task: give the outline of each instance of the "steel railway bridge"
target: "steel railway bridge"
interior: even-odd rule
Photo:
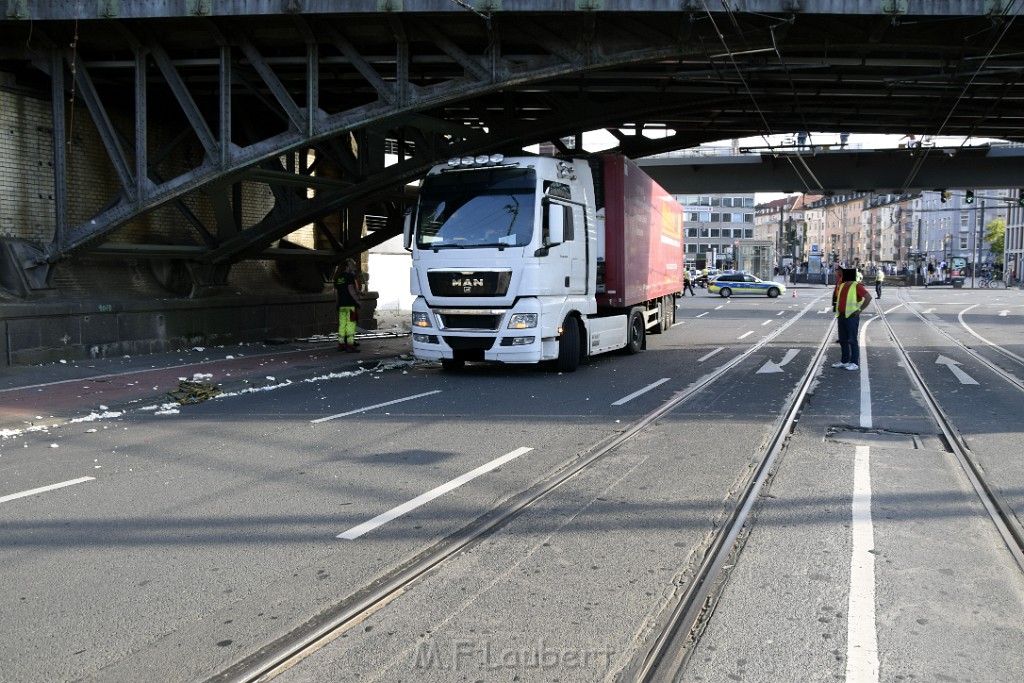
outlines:
[[[399,233],[411,183],[436,162],[457,155],[516,150],[545,141],[565,153],[580,149],[583,131],[607,128],[623,154],[639,157],[725,139],[799,131],[969,136],[1024,141],[1024,26],[1018,18],[1023,0],[255,0],[4,0],[0,24],[0,87],[46,100],[52,113],[53,225],[49,244],[6,238],[7,269],[19,269],[29,287],[44,287],[57,264],[72,255],[116,252],[138,258],[182,258],[197,281],[217,284],[232,264],[247,259],[293,259],[333,264]],[[935,187],[935,177],[971,179],[972,186],[1024,186],[1021,162],[983,148],[891,152],[884,159],[842,151],[839,174],[816,172],[814,151],[766,150],[749,182],[763,190],[822,191],[872,188],[880,175],[886,192]],[[75,169],[65,137],[84,115],[96,126],[112,181],[102,202],[72,217],[69,189]],[[161,244],[109,238],[164,206],[180,211],[179,234]],[[735,171],[691,170],[671,181],[710,192],[736,181]],[[251,222],[242,208],[255,184],[273,197],[273,209]],[[320,248],[296,249],[281,240],[305,225],[314,225]]]

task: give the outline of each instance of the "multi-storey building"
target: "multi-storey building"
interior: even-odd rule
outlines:
[[[733,267],[738,251],[744,241],[755,239],[754,220],[755,196],[750,193],[726,195],[675,195],[676,200],[684,207],[685,244],[687,264],[693,267]]]

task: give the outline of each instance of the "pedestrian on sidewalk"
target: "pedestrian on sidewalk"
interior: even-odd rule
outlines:
[[[842,280],[835,289],[833,305],[836,315],[838,339],[841,350],[841,361],[831,364],[834,369],[859,370],[860,355],[858,338],[860,313],[872,300],[871,294],[856,279],[857,272],[853,269],[845,269],[842,274]]]

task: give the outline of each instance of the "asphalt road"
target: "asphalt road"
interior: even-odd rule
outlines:
[[[794,298],[725,300],[705,294],[680,299],[679,323],[665,334],[650,337],[644,354],[597,357],[570,375],[543,368],[472,365],[459,374],[400,358],[403,341],[365,342],[361,361],[319,348],[273,350],[260,362],[211,370],[231,349],[187,360],[158,383],[130,374],[119,379],[166,390],[180,377],[200,376],[225,388],[222,396],[194,405],[169,408],[154,389],[106,403],[110,392],[46,410],[46,402],[6,413],[13,385],[2,385],[7,436],[0,440],[0,576],[9,596],[0,625],[0,681],[201,681],[330,607],[607,440],[771,334],[779,336],[722,378],[318,651],[280,674],[281,681],[406,680],[604,680],[628,665],[656,618],[692,570],[775,422],[781,405],[832,324],[826,289],[800,288]],[[684,680],[1011,680],[1022,670],[1024,581],[922,410],[879,322],[866,318],[863,373],[824,369],[749,530],[749,539],[684,672]],[[883,300],[896,333],[906,339],[964,430],[1015,505],[1022,495],[1020,394],[961,357],[948,339],[904,312],[911,305],[954,334],[975,339],[964,327],[1021,355],[1022,292],[910,290],[909,303]],[[864,538],[853,535],[852,505],[863,500],[864,468],[869,472],[873,571],[869,593],[856,564]],[[867,457],[855,444],[827,436],[835,427],[863,431],[866,405],[871,428],[919,436],[920,446],[872,446]],[[111,368],[49,368],[16,380],[45,393],[102,375],[120,383]],[[399,507],[483,468],[477,476],[401,513]],[[874,678],[860,671],[859,642],[877,652]],[[967,384],[934,356],[955,357],[978,384]],[[79,481],[18,498],[42,486]],[[116,415],[68,423],[104,412]]]

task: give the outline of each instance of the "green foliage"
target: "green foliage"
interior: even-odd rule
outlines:
[[[990,250],[995,256],[997,264],[1001,264],[1003,259],[1006,222],[1004,218],[996,218],[985,225],[985,239],[990,245]]]

